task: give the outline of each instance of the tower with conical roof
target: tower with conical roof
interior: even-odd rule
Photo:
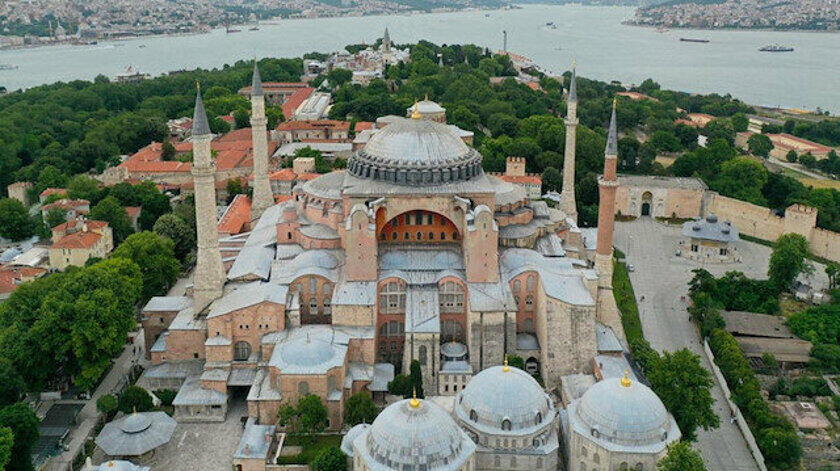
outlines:
[[[577,223],[578,219],[575,197],[575,171],[576,149],[576,130],[578,123],[578,119],[576,113],[577,107],[576,78],[576,67],[573,61],[567,100],[567,115],[565,120],[566,132],[563,172],[563,182],[560,205],[560,209],[565,212],[567,216]]]
[[[216,213],[215,168],[211,155],[211,144],[212,136],[199,88],[197,92],[192,130],[193,156],[192,172],[194,183],[197,238],[197,259],[193,277],[194,293],[194,306],[195,312],[201,311],[214,300],[221,296],[225,277],[219,246]]]
[[[598,273],[597,312],[596,316],[600,322],[612,328],[616,335],[621,339],[625,338],[623,329],[613,293],[612,284],[613,264],[612,266],[616,191],[619,185],[617,178],[617,131],[616,102],[614,99],[605,152],[605,159],[603,175],[599,179],[599,205],[595,267]]]
[[[388,29],[386,26],[382,40],[382,51],[387,54],[391,52],[391,41]]]
[[[253,221],[259,218],[266,209],[273,204],[273,197],[268,174],[267,125],[267,119],[265,113],[265,99],[257,62],[255,58],[251,94],[251,105],[252,109],[251,120],[253,159],[253,195],[251,209],[251,220]]]

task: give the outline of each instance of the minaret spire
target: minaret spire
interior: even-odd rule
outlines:
[[[225,277],[219,248],[216,211],[215,168],[211,154],[211,143],[212,137],[199,86],[197,84],[197,91],[192,130],[193,154],[192,174],[194,182],[197,235],[197,254],[196,267],[193,275],[194,295],[194,309],[197,314],[214,300],[221,296]]]
[[[563,182],[560,205],[560,209],[577,224],[578,218],[578,214],[576,209],[575,192],[575,172],[576,150],[576,128],[578,124],[578,119],[576,114],[577,106],[576,77],[576,65],[573,60],[567,103],[567,115],[565,120],[566,132],[564,155],[563,176]]]
[[[255,57],[252,85],[251,104],[252,109],[251,118],[252,143],[253,155],[253,197],[251,207],[251,220],[253,221],[259,218],[267,208],[273,204],[273,197],[268,174],[267,123],[265,112],[265,100],[257,61]]]
[[[596,317],[599,321],[613,329],[617,336],[621,339],[625,338],[623,329],[614,297],[612,288],[613,256],[613,243],[615,216],[615,206],[616,192],[619,185],[617,178],[617,131],[616,102],[614,99],[605,150],[605,158],[603,175],[599,179],[599,205],[595,267],[598,274],[598,295]]]

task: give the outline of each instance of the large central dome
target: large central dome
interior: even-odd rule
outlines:
[[[467,180],[481,175],[481,155],[469,147],[447,125],[424,119],[399,119],[373,135],[365,147],[353,155],[348,164],[348,172],[357,177],[408,185],[419,185],[442,184]]]

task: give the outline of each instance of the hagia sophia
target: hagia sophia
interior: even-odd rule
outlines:
[[[140,381],[150,389],[167,388],[178,390],[173,404],[178,422],[222,421],[231,401],[246,401],[249,418],[234,463],[234,470],[265,470],[277,448],[274,437],[279,407],[312,393],[327,406],[330,431],[344,431],[345,400],[364,391],[385,407],[373,423],[358,425],[348,430],[341,446],[354,470],[507,470],[512,469],[651,470],[681,432],[656,395],[637,379],[625,357],[626,341],[612,291],[613,235],[617,187],[617,134],[614,108],[605,151],[597,231],[578,228],[574,197],[575,142],[577,97],[574,73],[568,86],[563,191],[557,208],[529,196],[524,188],[483,172],[481,154],[465,143],[436,107],[424,101],[377,132],[351,156],[346,170],[327,173],[294,186],[291,198],[276,205],[270,182],[264,94],[256,63],[252,83],[253,193],[250,232],[229,236],[219,235],[210,130],[200,91],[196,99],[192,136],[198,251],[192,286],[185,297],[156,297],[142,310],[152,364]],[[388,383],[416,361],[421,367],[424,397],[389,401]],[[524,358],[525,370],[506,364],[509,356]]]

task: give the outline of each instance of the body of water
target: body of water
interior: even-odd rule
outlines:
[[[530,57],[545,68],[559,73],[568,69],[573,57],[577,60],[579,75],[607,81],[614,80],[637,84],[649,76],[666,88],[693,92],[730,94],[752,104],[813,109],[819,107],[837,112],[840,106],[840,35],[835,33],[680,30],[658,33],[654,29],[622,25],[622,20],[633,16],[632,7],[607,7],[527,5],[522,9],[502,11],[469,11],[453,13],[287,20],[261,25],[261,30],[226,34],[222,29],[199,35],[142,38],[108,42],[90,46],[60,46],[0,51],[0,64],[17,65],[18,69],[0,71],[0,85],[12,90],[51,82],[93,78],[100,73],[112,77],[131,66],[154,75],[177,69],[210,68],[250,57],[294,57],[310,51],[334,52],[349,43],[374,42],[387,26],[395,43],[408,43],[423,39],[438,43],[471,43],[497,50],[502,48],[502,30],[508,31],[508,50]],[[773,42],[795,47],[794,53],[759,53],[759,47]],[[708,43],[680,42],[680,37],[709,39]],[[553,21],[557,28],[545,26]]]

